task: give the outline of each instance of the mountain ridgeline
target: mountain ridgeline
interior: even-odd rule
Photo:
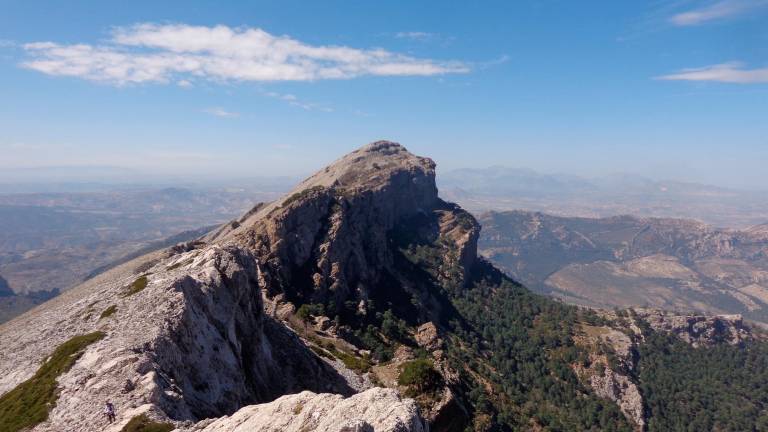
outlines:
[[[583,309],[532,293],[476,254],[481,225],[469,213],[438,198],[433,161],[413,155],[399,144],[380,141],[355,150],[309,178],[280,200],[262,204],[199,239],[140,257],[100,275],[0,327],[0,425],[0,432],[70,430],[126,430],[139,422],[161,430],[198,431],[464,431],[574,431],[761,430],[768,422],[768,351],[760,333],[736,317],[680,316],[653,310],[607,312]],[[99,407],[108,398],[117,406],[117,423],[105,426]],[[49,364],[61,352],[70,353],[60,368]]]

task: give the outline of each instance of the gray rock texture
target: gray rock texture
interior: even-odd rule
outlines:
[[[395,389],[374,388],[345,399],[341,395],[329,394],[315,394],[307,391],[292,395],[284,396],[270,403],[245,407],[230,416],[211,421],[204,421],[188,429],[182,429],[186,432],[366,432],[382,431],[403,432],[424,432],[428,430],[418,414],[418,408],[413,400],[401,398]]]
[[[711,346],[722,343],[737,345],[753,337],[751,330],[744,324],[742,316],[737,314],[708,316],[691,314],[685,315],[679,315],[659,310],[645,309],[638,309],[637,312],[640,318],[647,322],[653,330],[670,333],[675,335],[685,342],[695,347]]]

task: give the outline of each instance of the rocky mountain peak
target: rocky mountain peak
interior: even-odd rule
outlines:
[[[234,243],[249,250],[258,258],[263,283],[270,295],[283,294],[292,301],[320,303],[338,305],[350,302],[366,304],[375,298],[389,304],[393,297],[406,295],[398,287],[408,285],[406,276],[400,277],[396,263],[401,254],[392,241],[401,226],[420,227],[421,234],[433,237],[444,237],[455,258],[452,262],[461,267],[460,273],[465,276],[474,261],[479,226],[472,216],[462,210],[439,199],[435,182],[435,164],[431,159],[415,156],[399,144],[387,141],[377,141],[351,152],[305,180],[282,199],[255,209],[228,232],[226,227],[209,239],[221,243]],[[390,287],[388,293],[376,288],[383,285]]]
[[[294,210],[325,196],[337,196],[349,199],[361,196],[368,196],[373,198],[372,204],[380,204],[380,200],[394,200],[387,213],[382,213],[382,218],[387,217],[391,220],[407,214],[433,207],[439,201],[435,181],[435,164],[431,159],[417,156],[411,153],[402,145],[389,141],[376,141],[355,150],[315,173],[300,183],[282,198],[268,204],[260,203],[238,220],[222,227],[206,237],[206,241],[219,241],[240,235],[267,219],[275,220],[287,217]]]
[[[385,187],[396,177],[400,176],[407,177],[414,181],[415,187],[424,187],[436,197],[437,191],[434,185],[435,171],[435,163],[430,159],[417,156],[411,153],[400,144],[388,141],[378,141],[366,145],[352,152],[337,160],[308,178],[296,187],[294,193],[313,187],[340,188],[350,192]]]

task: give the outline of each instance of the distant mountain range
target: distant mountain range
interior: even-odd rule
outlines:
[[[206,227],[223,222],[251,207],[255,201],[268,201],[279,195],[270,188],[258,189],[247,186],[240,188],[143,188],[101,185],[97,192],[18,193],[0,195],[0,313],[0,323],[81,282],[86,278],[115,264],[140,254],[203,234]]]
[[[479,218],[483,228],[479,242],[480,253],[500,266],[511,275],[533,289],[558,297],[572,303],[602,307],[651,306],[670,310],[703,312],[712,314],[737,313],[768,324],[768,225],[760,225],[744,230],[720,230],[693,220],[646,218],[623,216],[598,219],[554,216],[535,212],[511,211],[507,212],[489,212]]]
[[[540,211],[564,216],[601,217],[629,214],[641,217],[663,217],[696,219],[719,227],[744,228],[768,222],[768,191],[739,190],[707,185],[674,181],[658,181],[635,175],[619,174],[592,179],[569,175],[554,175],[538,173],[532,170],[501,167],[492,167],[485,169],[461,169],[447,172],[438,177],[441,195],[476,213],[493,210],[521,210]]]

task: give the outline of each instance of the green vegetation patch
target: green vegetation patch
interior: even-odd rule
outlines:
[[[343,362],[346,367],[360,373],[363,373],[369,371],[371,367],[370,359],[366,356],[362,357],[357,357],[351,354],[342,351],[336,348],[332,343],[328,343],[324,348],[335,357]],[[327,355],[320,354],[317,349],[315,352],[327,358]]]
[[[117,310],[117,309],[116,305],[111,305],[101,313],[100,318],[100,319],[107,318],[114,314]]]
[[[370,361],[366,358],[360,358],[350,354],[340,351],[336,351],[332,353],[340,360],[344,363],[346,367],[355,371],[362,373],[366,372],[370,369],[371,365]]]
[[[299,415],[302,411],[304,407],[304,406],[303,402],[299,402],[293,409],[293,414],[295,415]]]
[[[403,364],[401,372],[398,378],[399,385],[408,387],[418,393],[424,393],[432,391],[438,388],[442,385],[442,380],[441,376],[435,369],[431,360],[423,358],[407,362]]]
[[[318,347],[319,346],[310,345],[310,348],[319,356],[332,360],[334,359],[334,356],[332,355],[322,348]]]
[[[301,191],[293,194],[284,201],[282,205],[285,206],[289,205],[294,202],[302,199],[314,193],[323,191],[326,188],[318,185]]]
[[[173,424],[166,422],[157,422],[151,419],[145,414],[140,415],[132,418],[121,430],[121,432],[171,432],[174,428]]]
[[[123,297],[127,297],[135,294],[143,290],[147,287],[148,283],[148,279],[146,275],[143,275],[136,279],[127,289],[123,294]]]
[[[643,401],[648,417],[648,431],[768,431],[768,343],[756,341],[740,346],[723,344],[710,347],[694,348],[672,335],[654,332],[647,336],[644,344],[640,344],[638,370]]]
[[[56,381],[59,376],[70,370],[87,346],[103,338],[106,334],[101,331],[74,337],[59,346],[31,378],[20,384],[11,391],[0,397],[0,432],[16,432],[30,428],[46,420],[49,414],[49,410],[55,407],[58,398],[57,385]]]
[[[310,321],[311,317],[314,316],[325,315],[325,309],[323,304],[303,304],[297,309],[296,315],[304,322]]]

